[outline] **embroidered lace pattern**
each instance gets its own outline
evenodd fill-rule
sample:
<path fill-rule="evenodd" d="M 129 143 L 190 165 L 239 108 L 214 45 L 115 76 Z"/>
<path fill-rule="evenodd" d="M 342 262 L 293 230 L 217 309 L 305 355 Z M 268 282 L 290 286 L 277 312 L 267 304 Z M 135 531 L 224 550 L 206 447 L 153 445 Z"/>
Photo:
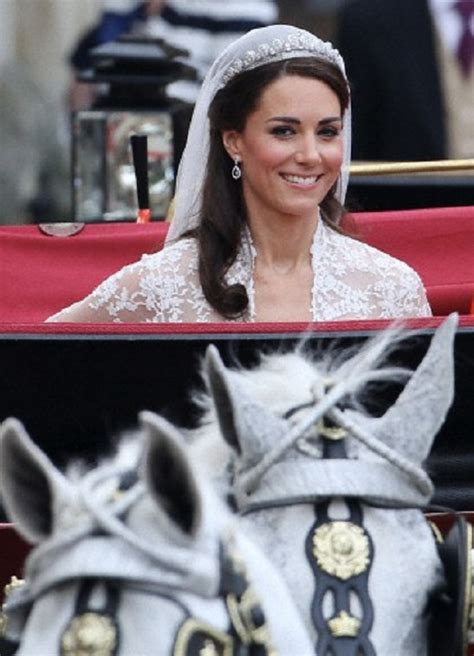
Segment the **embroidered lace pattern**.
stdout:
<path fill-rule="evenodd" d="M 311 251 L 314 280 L 310 302 L 313 321 L 430 316 L 431 312 L 422 283 L 418 275 L 406 264 L 368 245 L 337 233 L 320 221 L 315 234 Z M 225 321 L 206 301 L 199 282 L 197 249 L 194 239 L 183 239 L 155 254 L 143 256 L 139 262 L 129 265 L 110 277 L 85 299 L 51 317 L 50 321 L 114 322 L 220 322 Z M 246 287 L 249 298 L 249 307 L 242 321 L 259 321 L 253 282 L 253 269 L 257 254 L 251 242 L 244 238 L 242 248 L 227 275 L 228 283 L 241 283 Z"/>

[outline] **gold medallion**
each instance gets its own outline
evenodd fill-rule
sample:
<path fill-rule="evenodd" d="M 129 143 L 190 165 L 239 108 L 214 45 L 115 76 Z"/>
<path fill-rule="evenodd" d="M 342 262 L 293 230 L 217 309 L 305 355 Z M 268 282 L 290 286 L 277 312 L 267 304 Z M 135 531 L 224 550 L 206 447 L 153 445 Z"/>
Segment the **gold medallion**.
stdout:
<path fill-rule="evenodd" d="M 362 573 L 367 570 L 370 561 L 369 538 L 362 527 L 347 521 L 332 521 L 322 525 L 315 530 L 313 537 L 313 554 L 320 568 L 325 572 L 340 579 L 345 580 Z"/>
<path fill-rule="evenodd" d="M 348 431 L 342 427 L 336 426 L 328 426 L 325 422 L 323 416 L 316 425 L 316 429 L 317 433 L 323 437 L 332 441 L 338 441 L 343 439 L 347 437 Z"/>
<path fill-rule="evenodd" d="M 87 612 L 73 619 L 64 632 L 61 643 L 61 656 L 111 656 L 115 651 L 117 644 L 117 631 L 115 625 L 109 617 L 93 612 Z"/>

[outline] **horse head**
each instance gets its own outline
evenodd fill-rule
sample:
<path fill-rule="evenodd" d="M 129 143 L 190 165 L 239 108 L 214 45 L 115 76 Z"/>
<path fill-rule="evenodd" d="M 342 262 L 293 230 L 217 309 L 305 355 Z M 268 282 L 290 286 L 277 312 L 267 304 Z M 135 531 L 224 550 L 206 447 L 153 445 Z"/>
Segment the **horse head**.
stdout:
<path fill-rule="evenodd" d="M 414 372 L 386 363 L 387 355 L 405 335 L 401 330 L 390 329 L 367 341 L 362 348 L 314 356 L 298 346 L 292 353 L 264 355 L 259 366 L 250 370 L 225 367 L 215 347 L 208 347 L 203 373 L 209 390 L 208 412 L 200 431 L 220 432 L 232 452 L 228 459 L 229 482 L 236 506 L 293 587 L 294 596 L 317 643 L 317 654 L 423 654 L 426 649 L 426 619 L 429 599 L 443 584 L 443 571 L 431 531 L 420 510 L 428 503 L 434 490 L 423 464 L 453 399 L 453 345 L 458 316 L 452 314 L 437 330 L 423 359 Z M 361 400 L 376 383 L 397 381 L 404 387 L 392 405 L 380 416 L 369 415 Z M 342 638 L 351 638 L 354 651 L 340 652 Z"/>
<path fill-rule="evenodd" d="M 140 413 L 141 431 L 121 444 L 116 454 L 90 470 L 76 464 L 63 474 L 29 437 L 21 422 L 10 418 L 3 423 L 0 436 L 0 491 L 7 514 L 24 537 L 35 545 L 25 564 L 25 584 L 14 591 L 6 606 L 8 638 L 19 643 L 19 655 L 38 654 L 38 644 L 45 653 L 67 655 L 85 653 L 95 656 L 146 653 L 174 654 L 221 653 L 272 653 L 273 645 L 289 655 L 290 635 L 301 650 L 307 650 L 308 638 L 286 587 L 264 555 L 247 539 L 217 495 L 193 466 L 183 439 L 174 426 L 150 412 Z M 273 584 L 281 594 L 285 621 L 271 596 Z M 269 625 L 276 630 L 270 637 Z"/>
<path fill-rule="evenodd" d="M 350 494 L 376 499 L 399 500 L 401 504 L 424 505 L 431 497 L 432 485 L 421 466 L 452 402 L 454 391 L 453 362 L 453 343 L 458 317 L 453 315 L 436 331 L 426 355 L 414 373 L 393 366 L 381 367 L 377 366 L 398 335 L 392 331 L 386 331 L 357 351 L 351 349 L 316 360 L 299 348 L 289 353 L 263 356 L 260 366 L 250 370 L 226 369 L 215 346 L 208 347 L 205 364 L 205 377 L 208 382 L 212 406 L 224 440 L 232 447 L 235 463 L 234 482 L 238 502 L 245 506 L 258 497 L 257 488 L 261 489 L 268 469 L 286 461 L 309 461 L 314 468 L 315 459 L 325 460 L 316 479 L 319 496 Z M 387 482 L 381 490 L 372 476 L 365 477 L 364 488 L 353 490 L 341 488 L 340 471 L 336 489 L 323 480 L 323 469 L 329 464 L 323 453 L 324 439 L 336 442 L 344 437 L 348 438 L 346 459 L 358 461 L 357 465 L 366 471 L 365 462 L 369 462 L 372 469 L 379 463 L 386 465 L 386 472 L 393 471 L 400 489 L 387 489 Z M 369 383 L 400 380 L 408 376 L 409 380 L 393 405 L 380 417 L 371 417 L 359 407 L 358 394 L 364 394 Z"/>

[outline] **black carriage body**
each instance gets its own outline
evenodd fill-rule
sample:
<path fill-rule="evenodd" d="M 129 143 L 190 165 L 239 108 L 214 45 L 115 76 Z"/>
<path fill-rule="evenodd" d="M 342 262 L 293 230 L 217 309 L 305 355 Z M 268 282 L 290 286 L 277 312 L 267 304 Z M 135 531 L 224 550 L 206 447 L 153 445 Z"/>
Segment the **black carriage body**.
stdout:
<path fill-rule="evenodd" d="M 278 332 L 263 332 L 234 326 L 231 330 L 215 327 L 206 332 L 197 332 L 189 328 L 175 333 L 163 326 L 137 330 L 124 325 L 97 332 L 92 326 L 72 327 L 47 325 L 43 328 L 16 327 L 14 331 L 0 333 L 0 420 L 14 415 L 24 423 L 31 436 L 58 465 L 77 455 L 93 458 L 106 449 L 117 432 L 135 426 L 138 411 L 145 409 L 160 413 L 179 425 L 190 427 L 195 423 L 197 414 L 190 398 L 191 391 L 200 386 L 199 367 L 206 348 L 211 342 L 216 345 L 226 363 L 239 362 L 245 365 L 252 364 L 261 350 L 288 349 L 304 337 L 311 349 L 325 349 L 335 341 L 342 346 L 361 343 L 387 322 L 354 322 L 354 329 L 347 328 L 346 323 L 344 329 L 318 327 L 314 333 L 295 329 Z M 434 503 L 461 510 L 472 510 L 474 506 L 474 455 L 471 445 L 474 432 L 473 392 L 474 386 L 474 323 L 468 318 L 458 328 L 455 344 L 455 399 L 444 424 L 436 438 L 427 466 L 436 488 Z M 438 320 L 421 321 L 419 335 L 392 355 L 398 362 L 415 369 L 425 353 Z M 387 388 L 377 400 L 377 407 L 370 411 L 381 412 L 393 401 L 400 389 Z"/>

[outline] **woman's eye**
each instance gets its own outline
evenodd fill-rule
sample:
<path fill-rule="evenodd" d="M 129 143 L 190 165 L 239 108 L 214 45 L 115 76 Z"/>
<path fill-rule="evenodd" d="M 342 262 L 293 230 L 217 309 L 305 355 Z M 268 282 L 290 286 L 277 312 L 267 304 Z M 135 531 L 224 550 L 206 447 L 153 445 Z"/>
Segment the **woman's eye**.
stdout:
<path fill-rule="evenodd" d="M 283 137 L 292 135 L 294 132 L 293 128 L 289 126 L 285 126 L 284 125 L 280 126 L 276 126 L 271 130 L 271 134 Z"/>
<path fill-rule="evenodd" d="M 318 135 L 323 137 L 324 138 L 330 138 L 335 137 L 339 135 L 341 131 L 340 128 L 333 126 L 328 126 L 323 128 L 318 131 Z"/>

